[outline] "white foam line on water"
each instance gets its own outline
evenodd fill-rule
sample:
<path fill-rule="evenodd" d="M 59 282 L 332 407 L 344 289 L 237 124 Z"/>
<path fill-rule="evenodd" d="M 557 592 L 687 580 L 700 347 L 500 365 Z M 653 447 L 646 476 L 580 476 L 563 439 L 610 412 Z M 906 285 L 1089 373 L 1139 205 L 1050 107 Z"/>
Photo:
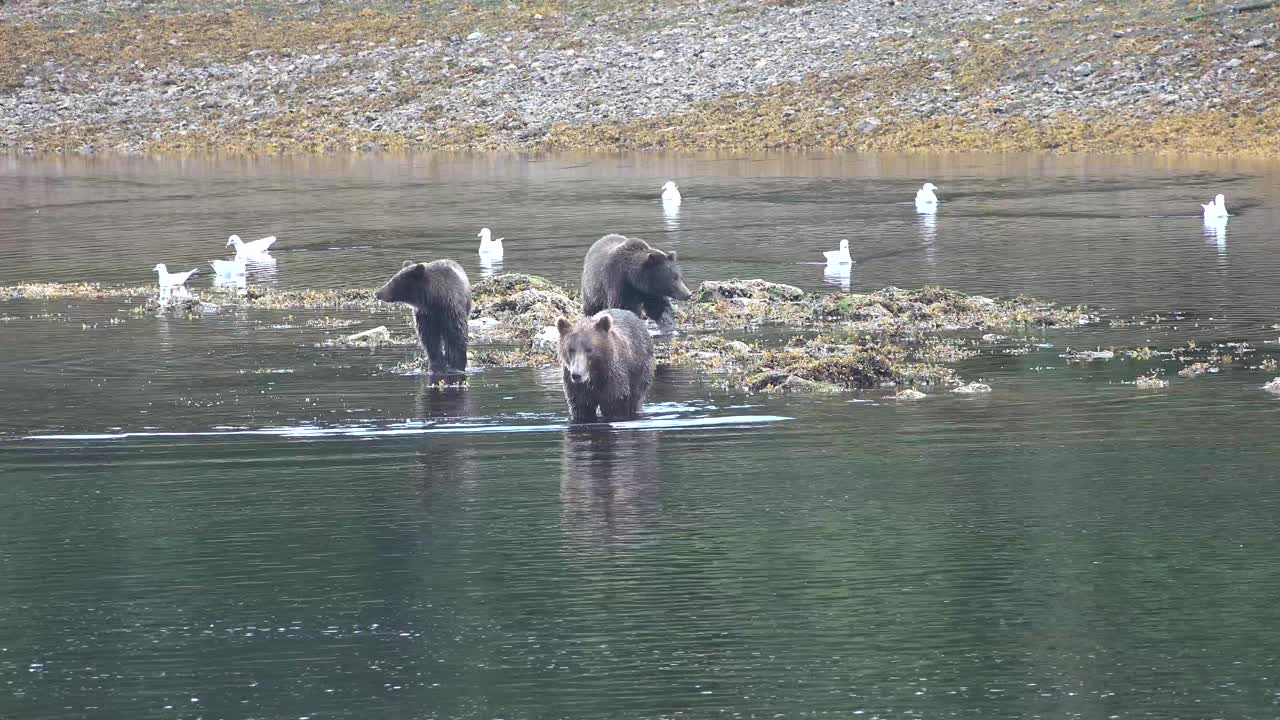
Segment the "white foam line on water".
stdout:
<path fill-rule="evenodd" d="M 540 425 L 465 424 L 455 423 L 437 425 L 431 424 L 409 427 L 402 423 L 389 427 L 351 426 L 326 428 L 307 426 L 206 431 L 168 432 L 163 431 L 32 435 L 22 437 L 23 440 L 52 440 L 103 441 L 139 438 L 177 438 L 255 436 L 272 436 L 288 438 L 301 438 L 347 436 L 370 437 L 458 433 L 508 433 L 564 431 L 571 426 L 564 423 Z M 659 418 L 603 424 L 616 429 L 647 430 L 692 427 L 709 427 L 772 423 L 793 420 L 789 417 L 766 415 L 738 415 L 732 416 L 697 418 Z"/>

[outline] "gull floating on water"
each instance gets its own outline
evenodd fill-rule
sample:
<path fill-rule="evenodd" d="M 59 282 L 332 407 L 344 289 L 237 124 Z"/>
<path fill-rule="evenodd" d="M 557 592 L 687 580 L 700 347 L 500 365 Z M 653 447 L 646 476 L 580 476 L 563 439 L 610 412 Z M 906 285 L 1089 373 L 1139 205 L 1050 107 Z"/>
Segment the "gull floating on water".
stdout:
<path fill-rule="evenodd" d="M 936 212 L 938 201 L 937 197 L 934 192 L 938 188 L 931 183 L 926 183 L 916 192 L 915 203 L 917 212 L 922 213 L 931 213 Z"/>
<path fill-rule="evenodd" d="M 1210 204 L 1202 204 L 1204 221 L 1207 223 L 1212 223 L 1224 220 L 1229 216 L 1225 206 L 1225 198 L 1223 194 L 1218 194 Z"/>
<path fill-rule="evenodd" d="M 671 181 L 667 181 L 662 187 L 662 193 L 661 198 L 664 203 L 679 203 L 683 200 L 676 184 Z"/>
<path fill-rule="evenodd" d="M 159 281 L 159 285 L 162 290 L 166 290 L 184 285 L 187 280 L 193 275 L 197 273 L 197 268 L 184 273 L 169 273 L 165 264 L 159 263 L 152 269 L 158 273 Z"/>
<path fill-rule="evenodd" d="M 849 241 L 846 239 L 842 239 L 839 245 L 839 249 L 835 251 L 824 251 L 823 253 L 828 265 L 849 265 L 853 263 L 849 251 Z"/>
<path fill-rule="evenodd" d="M 504 255 L 504 248 L 501 242 L 506 238 L 500 237 L 496 239 L 492 239 L 490 229 L 486 227 L 481 229 L 477 236 L 481 239 L 479 250 L 480 255 L 483 259 L 492 260 L 502 260 Z"/>
<path fill-rule="evenodd" d="M 246 274 L 246 267 L 243 257 L 237 256 L 235 260 L 211 260 L 210 263 L 216 275 L 220 277 L 232 277 Z"/>
<path fill-rule="evenodd" d="M 271 245 L 276 242 L 276 236 L 270 236 L 246 243 L 237 235 L 232 234 L 227 241 L 228 248 L 234 246 L 237 257 L 248 256 L 261 256 L 266 255 Z"/>

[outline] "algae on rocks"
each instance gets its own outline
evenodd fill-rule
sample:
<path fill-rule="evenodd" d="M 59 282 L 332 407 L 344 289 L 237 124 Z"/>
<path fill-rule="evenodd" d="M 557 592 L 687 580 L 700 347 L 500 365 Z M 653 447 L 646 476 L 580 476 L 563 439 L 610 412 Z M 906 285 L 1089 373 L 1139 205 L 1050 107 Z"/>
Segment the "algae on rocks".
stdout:
<path fill-rule="evenodd" d="M 708 372 L 724 384 L 756 392 L 838 392 L 871 388 L 958 386 L 962 381 L 948 365 L 976 355 L 975 341 L 941 335 L 962 330 L 1005 330 L 1022 326 L 1076 326 L 1096 319 L 1081 308 L 1060 308 L 1028 299 L 996 300 L 942 288 L 903 290 L 891 287 L 871 294 L 811 294 L 793 286 L 756 279 L 703 282 L 690 301 L 678 305 L 679 334 L 658 345 L 659 360 Z M 472 285 L 470 364 L 494 367 L 548 366 L 556 362 L 556 338 L 547 331 L 561 316 L 573 318 L 582 312 L 577 294 L 540 277 L 513 273 L 484 279 Z M 225 308 L 273 310 L 340 310 L 405 317 L 405 332 L 380 332 L 374 345 L 414 345 L 410 312 L 375 300 L 369 289 L 303 290 L 217 287 L 191 290 L 190 310 L 212 303 Z M 154 305 L 155 289 L 51 284 L 0 288 L 0 301 L 76 298 L 121 299 L 148 307 Z M 776 347 L 724 337 L 722 333 L 750 331 L 770 324 L 809 333 Z M 366 338 L 357 336 L 319 344 L 325 347 L 364 345 Z M 420 370 L 423 363 L 414 358 L 389 368 L 393 373 Z"/>

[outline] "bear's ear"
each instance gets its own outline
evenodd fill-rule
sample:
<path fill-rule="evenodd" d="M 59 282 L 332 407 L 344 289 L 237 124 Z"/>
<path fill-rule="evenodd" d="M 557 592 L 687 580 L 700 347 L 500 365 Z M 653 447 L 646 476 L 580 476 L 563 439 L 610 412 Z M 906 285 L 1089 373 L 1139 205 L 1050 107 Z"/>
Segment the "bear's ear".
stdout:
<path fill-rule="evenodd" d="M 406 259 L 402 265 L 402 269 L 407 268 L 415 264 L 414 262 Z"/>
<path fill-rule="evenodd" d="M 644 264 L 648 266 L 656 265 L 666 260 L 668 256 L 661 251 L 656 249 L 650 251 L 646 259 Z"/>
<path fill-rule="evenodd" d="M 608 333 L 612 326 L 612 317 L 606 314 L 596 320 L 595 326 L 595 330 Z"/>
<path fill-rule="evenodd" d="M 676 251 L 672 250 L 667 253 L 667 259 L 672 263 L 676 262 L 677 256 Z"/>
<path fill-rule="evenodd" d="M 556 322 L 556 326 L 560 336 L 562 337 L 568 334 L 572 327 L 571 323 L 564 317 L 559 317 Z"/>

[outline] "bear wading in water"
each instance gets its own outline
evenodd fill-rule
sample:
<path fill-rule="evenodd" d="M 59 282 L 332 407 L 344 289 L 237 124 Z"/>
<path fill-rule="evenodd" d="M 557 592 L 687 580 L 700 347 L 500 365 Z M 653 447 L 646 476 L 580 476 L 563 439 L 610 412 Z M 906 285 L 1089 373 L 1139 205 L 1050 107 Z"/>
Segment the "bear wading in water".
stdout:
<path fill-rule="evenodd" d="M 421 344 L 428 358 L 429 372 L 433 374 L 465 371 L 467 362 L 468 322 L 472 306 L 470 285 L 464 270 L 457 262 L 445 259 L 423 264 L 406 261 L 402 269 L 373 294 L 380 301 L 390 303 L 399 302 L 413 306 L 415 323 Z"/>
<path fill-rule="evenodd" d="M 607 308 L 625 309 L 640 317 L 641 311 L 658 325 L 661 332 L 671 332 L 676 328 L 670 299 L 686 300 L 692 295 L 683 282 L 675 251 L 665 253 L 638 239 L 631 239 L 613 233 L 598 239 L 586 254 L 581 284 L 584 315 L 593 315 Z"/>
<path fill-rule="evenodd" d="M 559 350 L 564 391 L 571 420 L 576 423 L 633 419 L 641 410 L 646 393 L 653 380 L 655 363 L 653 342 L 643 321 L 629 310 L 607 309 L 573 323 L 562 317 L 556 323 L 560 335 Z"/>

